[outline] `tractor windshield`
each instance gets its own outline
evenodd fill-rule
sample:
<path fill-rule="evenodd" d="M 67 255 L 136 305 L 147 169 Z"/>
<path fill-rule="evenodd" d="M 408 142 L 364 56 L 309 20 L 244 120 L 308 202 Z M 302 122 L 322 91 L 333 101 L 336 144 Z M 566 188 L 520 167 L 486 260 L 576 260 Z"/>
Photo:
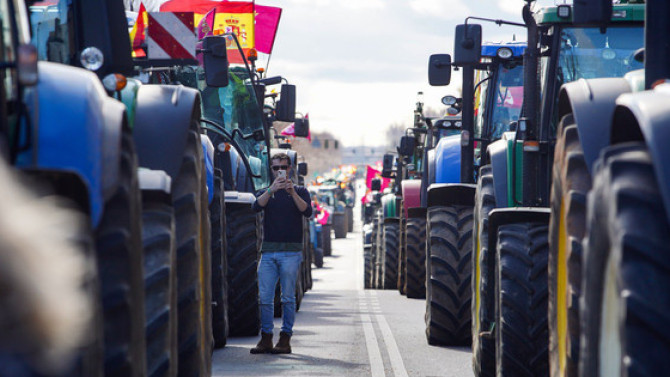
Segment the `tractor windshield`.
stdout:
<path fill-rule="evenodd" d="M 176 70 L 177 80 L 187 86 L 196 88 L 200 91 L 202 99 L 202 117 L 225 128 L 242 150 L 248 160 L 253 176 L 255 188 L 267 187 L 270 181 L 268 167 L 268 151 L 261 109 L 258 103 L 251 81 L 250 74 L 237 49 L 237 42 L 225 34 L 229 45 L 227 52 L 230 65 L 228 74 L 229 78 L 229 86 L 218 88 L 208 87 L 205 81 L 204 68 L 200 66 L 196 67 L 182 67 Z"/>
<path fill-rule="evenodd" d="M 518 120 L 522 105 L 523 99 L 523 65 L 519 64 L 507 65 L 504 63 L 499 63 L 495 85 L 492 89 L 493 97 L 491 100 L 491 105 L 492 109 L 488 132 L 490 140 L 496 140 L 501 138 L 503 133 L 509 131 L 511 122 Z"/>
<path fill-rule="evenodd" d="M 33 40 L 33 44 L 37 47 L 39 60 L 61 63 L 69 65 L 72 57 L 74 55 L 72 15 L 72 0 L 54 0 L 35 3 L 30 9 L 31 15 L 30 15 Z"/>
<path fill-rule="evenodd" d="M 568 28 L 562 29 L 560 34 L 561 42 L 558 71 L 559 84 L 570 82 L 583 78 L 587 79 L 607 77 L 622 77 L 629 71 L 643 68 L 643 63 L 637 62 L 634 58 L 635 51 L 643 47 L 643 27 L 641 25 L 636 27 L 609 27 L 603 34 L 599 28 Z"/>

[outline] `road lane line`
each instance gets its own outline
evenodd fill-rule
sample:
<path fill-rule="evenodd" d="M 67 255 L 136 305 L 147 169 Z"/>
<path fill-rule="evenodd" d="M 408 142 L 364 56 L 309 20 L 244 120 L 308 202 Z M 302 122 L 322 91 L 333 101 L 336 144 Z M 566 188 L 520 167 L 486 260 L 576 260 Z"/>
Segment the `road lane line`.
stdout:
<path fill-rule="evenodd" d="M 404 363 L 396 342 L 389 325 L 383 314 L 380 313 L 375 315 L 378 324 L 383 336 L 394 373 L 394 377 L 408 377 L 408 374 L 404 365 Z"/>
<path fill-rule="evenodd" d="M 375 334 L 371 319 L 368 314 L 360 313 L 361 320 L 363 327 L 366 344 L 367 352 L 368 353 L 372 377 L 386 377 L 383 361 L 379 347 L 377 338 Z"/>

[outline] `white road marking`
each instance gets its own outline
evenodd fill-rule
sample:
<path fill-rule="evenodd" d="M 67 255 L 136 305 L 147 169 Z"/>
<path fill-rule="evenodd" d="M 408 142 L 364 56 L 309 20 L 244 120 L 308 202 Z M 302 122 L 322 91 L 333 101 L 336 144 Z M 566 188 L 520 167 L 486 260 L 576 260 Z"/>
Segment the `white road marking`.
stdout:
<path fill-rule="evenodd" d="M 375 315 L 375 316 L 383 336 L 394 373 L 394 377 L 408 377 L 408 375 L 401 355 L 396 342 L 389 325 L 383 314 L 379 313 Z"/>
<path fill-rule="evenodd" d="M 366 344 L 367 352 L 368 353 L 372 377 L 386 377 L 383 361 L 379 347 L 379 345 L 373 326 L 372 321 L 369 315 L 361 312 L 360 316 L 363 327 Z M 367 305 L 361 300 L 361 311 L 367 310 Z"/>

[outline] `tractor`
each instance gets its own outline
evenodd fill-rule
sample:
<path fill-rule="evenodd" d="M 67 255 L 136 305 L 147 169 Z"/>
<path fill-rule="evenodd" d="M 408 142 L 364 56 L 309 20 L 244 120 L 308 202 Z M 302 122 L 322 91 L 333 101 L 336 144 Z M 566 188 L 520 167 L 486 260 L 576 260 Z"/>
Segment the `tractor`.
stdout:
<path fill-rule="evenodd" d="M 484 152 L 488 145 L 500 138 L 518 118 L 522 101 L 523 69 L 522 53 L 525 49 L 525 43 L 483 43 L 479 42 L 476 56 L 469 60 L 464 59 L 461 51 L 456 50 L 455 61 L 451 65 L 451 56 L 443 54 L 432 55 L 429 65 L 429 77 L 431 85 L 445 85 L 449 83 L 451 66 L 461 66 L 463 71 L 463 100 L 448 96 L 443 99 L 443 103 L 457 110 L 462 109 L 462 119 L 454 134 L 441 139 L 434 150 L 429 153 L 426 169 L 422 205 L 426 210 L 413 210 L 426 218 L 426 294 L 426 332 L 429 344 L 466 345 L 470 343 L 472 318 L 470 311 L 464 309 L 476 305 L 472 289 L 477 283 L 474 258 L 470 251 L 474 220 L 477 215 L 473 212 L 476 171 L 478 167 L 488 163 L 488 157 Z M 467 37 L 461 28 L 457 28 L 456 35 L 457 46 Z M 481 38 L 473 33 L 470 37 Z"/>
<path fill-rule="evenodd" d="M 475 215 L 476 215 L 473 249 L 475 277 L 473 364 L 476 376 L 529 374 L 530 375 L 545 375 L 550 366 L 553 375 L 563 374 L 576 375 L 575 358 L 579 351 L 579 326 L 576 314 L 581 290 L 579 267 L 581 257 L 580 241 L 576 238 L 561 238 L 574 249 L 569 258 L 565 255 L 567 246 L 549 248 L 550 218 L 550 190 L 565 192 L 566 197 L 574 197 L 569 207 L 576 209 L 585 202 L 576 189 L 586 183 L 580 178 L 570 179 L 572 184 L 566 191 L 551 189 L 554 156 L 561 156 L 558 163 L 569 165 L 571 171 L 577 168 L 573 153 L 565 153 L 564 124 L 569 122 L 569 118 L 560 118 L 559 87 L 580 78 L 620 77 L 641 65 L 635 60 L 636 52 L 642 45 L 644 5 L 624 1 L 614 5 L 607 27 L 586 19 L 573 18 L 572 5 L 539 8 L 534 14 L 526 3 L 522 13 L 528 36 L 528 47 L 524 53 L 524 99 L 521 115 L 511 131 L 482 151 L 489 162 L 481 167 L 475 192 Z M 479 25 L 460 25 L 473 43 L 456 44 L 456 51 L 474 62 L 479 57 L 471 55 L 473 51 L 478 51 Z M 580 227 L 578 220 L 569 224 L 564 221 L 562 227 Z M 564 211 L 569 208 L 566 203 L 557 205 Z M 567 265 L 573 272 L 568 281 Z M 570 157 L 569 161 L 559 162 L 563 156 Z M 589 135 L 602 138 L 602 133 Z M 557 227 L 555 219 L 550 227 Z M 564 216 L 562 211 L 556 217 Z"/>
<path fill-rule="evenodd" d="M 663 145 L 668 139 L 667 80 L 670 75 L 670 50 L 664 37 L 669 30 L 667 20 L 670 15 L 668 2 L 648 0 L 645 5 L 644 46 L 638 24 L 635 31 L 636 39 L 622 51 L 620 42 L 614 45 L 610 42 L 609 60 L 629 59 L 640 68 L 643 63 L 645 69 L 628 73 L 622 78 L 588 78 L 563 85 L 559 92 L 557 144 L 554 157 L 549 238 L 551 267 L 557 283 L 550 298 L 550 319 L 557 322 L 551 345 L 559 349 L 552 353 L 552 376 L 625 375 L 648 376 L 662 374 L 669 368 L 667 335 L 657 331 L 669 309 L 667 287 L 670 275 L 668 269 L 669 197 Z M 620 7 L 607 1 L 574 4 L 574 19 L 595 25 L 609 35 L 613 29 L 632 31 L 613 22 L 610 15 L 621 14 Z"/>
<path fill-rule="evenodd" d="M 124 128 L 111 134 L 122 139 L 119 155 L 127 160 L 128 178 L 138 189 L 131 188 L 126 195 L 137 201 L 136 208 L 124 221 L 122 215 L 115 215 L 113 223 L 116 227 L 135 226 L 142 231 L 136 248 L 122 252 L 114 238 L 124 239 L 124 232 L 102 232 L 98 255 L 105 325 L 105 374 L 110 375 L 170 375 L 174 373 L 208 375 L 211 369 L 212 331 L 209 198 L 213 200 L 212 173 L 207 180 L 206 157 L 214 151 L 201 136 L 200 94 L 196 90 L 174 85 L 146 85 L 130 77 L 138 71 L 131 55 L 131 49 L 123 3 L 111 0 L 64 1 L 35 3 L 31 7 L 31 21 L 39 58 L 43 60 L 81 67 L 95 73 L 102 93 L 123 102 L 118 117 Z M 112 107 L 98 102 L 103 114 L 111 111 Z M 109 203 L 113 209 L 124 208 L 117 203 Z M 102 143 L 108 148 L 114 148 L 115 143 Z M 78 86 L 65 80 L 63 86 Z M 107 160 L 107 152 L 103 151 L 103 160 Z"/>

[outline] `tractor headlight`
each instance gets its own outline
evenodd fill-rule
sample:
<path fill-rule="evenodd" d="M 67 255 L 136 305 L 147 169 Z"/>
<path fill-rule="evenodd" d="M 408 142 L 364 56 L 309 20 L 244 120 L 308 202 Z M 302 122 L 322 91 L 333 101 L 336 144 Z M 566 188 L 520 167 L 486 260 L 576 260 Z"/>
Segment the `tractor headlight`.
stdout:
<path fill-rule="evenodd" d="M 513 54 L 512 50 L 510 48 L 504 47 L 502 47 L 497 50 L 496 54 L 499 58 L 507 60 L 508 59 L 512 58 Z"/>
<path fill-rule="evenodd" d="M 80 61 L 83 67 L 91 71 L 96 71 L 101 68 L 104 62 L 104 56 L 101 50 L 96 47 L 86 47 L 81 53 L 80 57 Z"/>

